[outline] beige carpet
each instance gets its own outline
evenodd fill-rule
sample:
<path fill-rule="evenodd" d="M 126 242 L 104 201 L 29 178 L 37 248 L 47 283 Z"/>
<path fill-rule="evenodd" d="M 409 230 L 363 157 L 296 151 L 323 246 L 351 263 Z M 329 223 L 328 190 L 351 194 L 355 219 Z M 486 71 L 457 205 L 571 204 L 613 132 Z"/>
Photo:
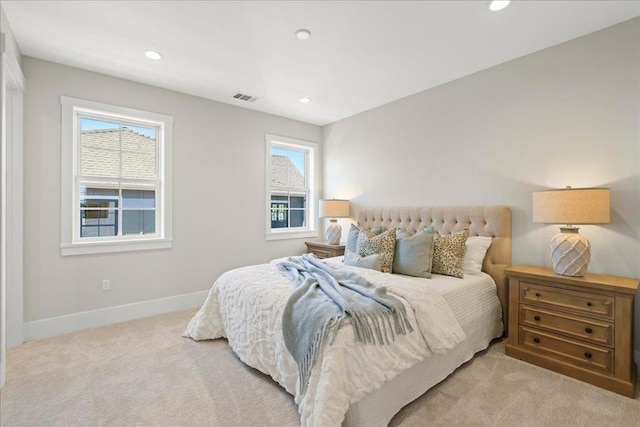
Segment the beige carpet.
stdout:
<path fill-rule="evenodd" d="M 299 426 L 297 409 L 291 397 L 269 378 L 246 366 L 236 358 L 224 340 L 197 343 L 180 336 L 194 311 L 187 311 L 154 317 L 32 342 L 8 351 L 7 384 L 0 394 L 0 426 Z M 390 423 L 394 426 L 640 426 L 640 396 L 633 400 L 505 356 L 503 343 L 497 343 L 457 371 L 445 381 L 402 410 Z"/>

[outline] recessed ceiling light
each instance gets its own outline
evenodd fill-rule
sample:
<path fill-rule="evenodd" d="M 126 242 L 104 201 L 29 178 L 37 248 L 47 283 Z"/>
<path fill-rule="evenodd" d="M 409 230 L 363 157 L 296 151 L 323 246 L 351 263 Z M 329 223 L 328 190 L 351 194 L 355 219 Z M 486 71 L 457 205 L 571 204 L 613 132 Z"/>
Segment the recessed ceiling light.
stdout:
<path fill-rule="evenodd" d="M 145 50 L 144 53 L 145 56 L 150 59 L 155 60 L 159 60 L 163 58 L 163 55 L 160 53 L 156 51 L 150 50 Z"/>
<path fill-rule="evenodd" d="M 307 97 L 303 97 L 298 100 L 302 103 L 307 103 L 311 102 L 311 99 Z"/>
<path fill-rule="evenodd" d="M 491 11 L 497 11 L 501 10 L 505 8 L 510 4 L 510 0 L 494 0 L 489 3 L 489 7 Z"/>
<path fill-rule="evenodd" d="M 305 29 L 300 29 L 295 32 L 297 38 L 301 40 L 306 40 L 311 37 L 311 33 L 309 30 Z"/>

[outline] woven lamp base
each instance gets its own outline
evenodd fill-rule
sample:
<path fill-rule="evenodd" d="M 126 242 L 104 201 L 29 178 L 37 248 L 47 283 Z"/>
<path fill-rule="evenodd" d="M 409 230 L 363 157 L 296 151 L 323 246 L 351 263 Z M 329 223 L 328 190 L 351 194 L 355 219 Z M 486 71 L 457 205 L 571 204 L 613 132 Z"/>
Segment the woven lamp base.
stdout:
<path fill-rule="evenodd" d="M 579 228 L 571 227 L 561 227 L 561 233 L 555 236 L 550 243 L 552 261 L 555 272 L 560 275 L 571 276 L 583 276 L 586 272 L 590 260 L 591 248 L 589 241 L 583 236 L 578 233 Z"/>
<path fill-rule="evenodd" d="M 340 241 L 341 237 L 341 231 L 342 229 L 340 225 L 338 224 L 336 219 L 331 219 L 328 227 L 325 232 L 326 239 L 328 244 L 333 245 L 338 245 Z"/>

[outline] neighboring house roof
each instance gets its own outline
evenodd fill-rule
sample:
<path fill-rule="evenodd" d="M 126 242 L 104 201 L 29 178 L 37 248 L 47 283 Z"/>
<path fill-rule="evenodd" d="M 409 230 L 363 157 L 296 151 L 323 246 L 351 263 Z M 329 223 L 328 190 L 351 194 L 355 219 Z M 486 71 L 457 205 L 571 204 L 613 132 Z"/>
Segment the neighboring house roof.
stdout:
<path fill-rule="evenodd" d="M 305 188 L 305 180 L 300 172 L 287 156 L 277 155 L 272 155 L 271 163 L 272 175 L 272 185 L 280 187 L 301 188 Z"/>
<path fill-rule="evenodd" d="M 81 148 L 82 158 L 82 175 L 105 177 L 118 177 L 138 179 L 156 179 L 156 139 L 147 136 L 124 127 L 120 129 L 109 129 L 87 130 L 82 132 L 82 144 Z M 120 145 L 122 141 L 122 150 L 120 153 Z"/>
<path fill-rule="evenodd" d="M 138 179 L 155 179 L 156 157 L 156 140 L 127 128 L 120 129 L 107 129 L 87 130 L 82 132 L 82 144 L 81 151 L 82 155 L 81 170 L 82 175 L 102 177 L 118 177 Z M 303 176 L 287 156 L 277 155 L 272 155 L 272 185 L 277 187 L 298 188 L 305 188 L 305 180 Z M 120 138 L 122 142 L 122 150 L 120 153 Z M 120 173 L 120 160 L 122 164 L 122 173 Z"/>

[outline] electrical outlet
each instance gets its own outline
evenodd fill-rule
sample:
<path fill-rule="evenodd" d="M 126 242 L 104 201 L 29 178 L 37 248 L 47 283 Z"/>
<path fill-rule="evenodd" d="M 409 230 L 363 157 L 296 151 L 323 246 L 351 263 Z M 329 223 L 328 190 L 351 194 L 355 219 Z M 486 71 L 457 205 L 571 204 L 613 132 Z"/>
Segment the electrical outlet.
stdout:
<path fill-rule="evenodd" d="M 110 291 L 111 287 L 110 285 L 110 281 L 109 279 L 105 279 L 103 280 L 102 281 L 102 291 L 105 292 Z"/>

